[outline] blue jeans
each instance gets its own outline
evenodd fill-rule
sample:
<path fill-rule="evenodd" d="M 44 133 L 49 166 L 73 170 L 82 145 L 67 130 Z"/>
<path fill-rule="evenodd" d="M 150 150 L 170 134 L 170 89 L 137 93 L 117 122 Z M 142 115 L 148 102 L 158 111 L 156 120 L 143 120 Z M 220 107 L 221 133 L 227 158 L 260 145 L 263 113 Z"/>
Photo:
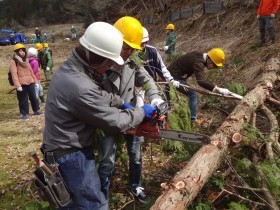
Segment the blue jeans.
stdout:
<path fill-rule="evenodd" d="M 273 25 L 273 18 L 270 17 L 270 15 L 266 16 L 260 16 L 259 20 L 259 24 L 260 38 L 261 42 L 264 43 L 265 41 L 265 30 L 267 29 L 269 36 L 271 40 L 275 40 L 275 35 Z"/>
<path fill-rule="evenodd" d="M 98 173 L 100 178 L 101 184 L 101 190 L 105 195 L 106 198 L 109 199 L 109 189 L 111 178 L 115 163 L 116 142 L 113 136 L 109 135 L 99 139 L 101 152 L 102 156 L 100 160 L 100 164 L 98 169 Z M 141 150 L 141 146 L 140 139 L 136 136 L 128 135 L 124 135 L 127 143 L 127 149 L 129 157 L 129 188 L 134 189 L 137 187 L 141 186 L 142 162 Z"/>
<path fill-rule="evenodd" d="M 188 89 L 187 91 L 185 90 L 181 87 L 177 88 L 178 91 L 185 95 L 189 98 L 189 107 L 191 114 L 191 120 L 196 120 L 197 110 L 198 97 L 196 91 L 192 90 L 193 89 Z M 187 85 L 187 82 L 184 80 L 179 80 L 180 84 Z"/>
<path fill-rule="evenodd" d="M 100 181 L 95 165 L 94 153 L 92 147 L 88 147 L 80 150 L 67 155 L 63 156 L 56 161 L 59 165 L 59 170 L 72 195 L 72 202 L 65 207 L 59 209 L 63 210 L 108 210 L 108 203 L 105 198 L 104 194 L 101 192 L 101 188 Z"/>

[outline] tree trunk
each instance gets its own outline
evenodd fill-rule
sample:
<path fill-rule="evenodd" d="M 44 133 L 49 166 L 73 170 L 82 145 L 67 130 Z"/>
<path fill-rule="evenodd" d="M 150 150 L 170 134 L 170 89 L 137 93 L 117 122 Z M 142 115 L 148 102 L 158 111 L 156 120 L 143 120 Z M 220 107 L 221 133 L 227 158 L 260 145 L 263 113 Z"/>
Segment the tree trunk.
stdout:
<path fill-rule="evenodd" d="M 240 133 L 244 123 L 249 123 L 252 113 L 262 104 L 269 94 L 269 90 L 271 86 L 277 79 L 277 73 L 280 70 L 279 59 L 275 58 L 271 58 L 266 64 L 258 85 L 243 98 L 230 115 L 211 137 L 212 143 L 218 143 L 218 145 L 211 144 L 203 146 L 200 149 L 191 159 L 187 165 L 176 175 L 169 186 L 163 194 L 159 197 L 151 208 L 153 210 L 185 210 L 187 207 L 196 196 L 203 186 L 217 169 L 224 160 L 224 154 L 227 150 L 232 137 L 236 133 Z"/>

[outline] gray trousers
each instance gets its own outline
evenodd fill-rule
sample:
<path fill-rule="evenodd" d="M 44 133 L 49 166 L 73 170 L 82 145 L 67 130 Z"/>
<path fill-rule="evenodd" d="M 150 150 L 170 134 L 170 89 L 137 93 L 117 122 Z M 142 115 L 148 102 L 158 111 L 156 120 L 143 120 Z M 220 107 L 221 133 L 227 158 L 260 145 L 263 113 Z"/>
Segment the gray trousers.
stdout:
<path fill-rule="evenodd" d="M 266 39 L 265 41 L 265 32 L 267 29 L 270 38 L 273 42 L 275 39 L 275 34 L 273 24 L 273 19 L 275 18 L 271 18 L 269 14 L 268 16 L 260 16 L 259 21 L 260 40 L 263 43 L 265 43 Z"/>

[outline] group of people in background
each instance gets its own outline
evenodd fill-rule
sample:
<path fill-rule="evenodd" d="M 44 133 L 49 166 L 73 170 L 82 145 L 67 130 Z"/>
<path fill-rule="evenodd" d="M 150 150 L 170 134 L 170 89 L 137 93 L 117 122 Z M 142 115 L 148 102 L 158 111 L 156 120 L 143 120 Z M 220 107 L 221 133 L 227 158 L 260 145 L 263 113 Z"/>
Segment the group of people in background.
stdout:
<path fill-rule="evenodd" d="M 50 81 L 52 77 L 53 71 L 52 73 L 53 63 L 52 52 L 47 43 L 42 44 L 38 42 L 35 47 L 31 47 L 26 49 L 25 45 L 19 43 L 14 46 L 14 55 L 10 63 L 10 67 L 9 68 L 12 75 L 12 79 L 15 87 L 19 104 L 19 108 L 22 120 L 28 120 L 29 110 L 29 106 L 28 99 L 30 100 L 34 116 L 35 115 L 40 115 L 44 113 L 40 111 L 40 101 L 42 105 L 45 103 L 45 99 L 42 85 L 41 84 L 41 79 L 40 68 L 44 71 L 45 81 Z"/>
<path fill-rule="evenodd" d="M 10 62 L 10 71 L 12 75 L 13 82 L 16 89 L 16 92 L 22 121 L 23 120 L 28 120 L 29 110 L 29 105 L 28 100 L 30 100 L 32 109 L 33 111 L 33 115 L 41 115 L 44 113 L 40 109 L 39 102 L 36 95 L 39 95 L 40 83 L 37 79 L 40 79 L 40 75 L 38 73 L 37 65 L 35 64 L 36 60 L 32 62 L 32 67 L 29 61 L 32 61 L 27 58 L 29 57 L 26 48 L 23 44 L 19 43 L 14 46 L 14 54 L 12 59 Z M 30 57 L 34 57 L 31 54 Z"/>

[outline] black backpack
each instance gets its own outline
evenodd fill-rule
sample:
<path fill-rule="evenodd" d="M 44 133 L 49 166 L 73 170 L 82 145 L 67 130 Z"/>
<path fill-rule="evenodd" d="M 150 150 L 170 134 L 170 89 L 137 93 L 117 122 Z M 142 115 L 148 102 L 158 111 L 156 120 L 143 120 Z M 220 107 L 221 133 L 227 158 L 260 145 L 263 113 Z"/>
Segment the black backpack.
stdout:
<path fill-rule="evenodd" d="M 8 75 L 8 80 L 10 85 L 13 86 L 14 86 L 14 84 L 10 70 L 9 68 Z"/>
<path fill-rule="evenodd" d="M 13 86 L 14 86 L 14 84 L 11 72 L 10 73 L 10 68 L 8 71 L 8 80 L 10 85 Z M 17 67 L 17 63 L 15 60 L 16 65 Z"/>

